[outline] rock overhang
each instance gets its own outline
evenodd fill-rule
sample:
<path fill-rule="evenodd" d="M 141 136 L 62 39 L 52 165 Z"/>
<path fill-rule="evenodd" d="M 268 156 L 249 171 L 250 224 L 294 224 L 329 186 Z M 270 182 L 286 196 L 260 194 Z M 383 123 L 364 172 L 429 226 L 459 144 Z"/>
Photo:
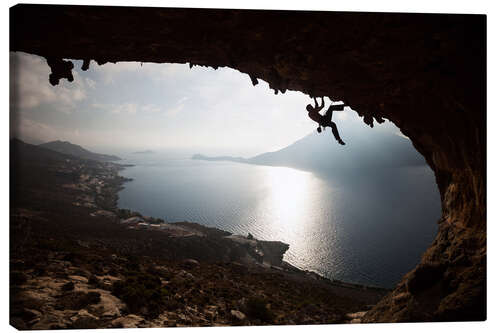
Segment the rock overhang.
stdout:
<path fill-rule="evenodd" d="M 52 69 L 51 83 L 56 84 L 58 78 L 71 79 L 71 66 L 62 59 L 82 59 L 86 68 L 91 59 L 99 63 L 129 61 L 164 63 L 186 63 L 216 68 L 228 66 L 250 76 L 249 82 L 266 81 L 275 93 L 296 90 L 312 96 L 325 96 L 346 102 L 371 126 L 385 117 L 395 123 L 424 157 L 434 171 L 441 195 L 443 214 L 438 235 L 415 270 L 409 273 L 392 293 L 367 315 L 367 320 L 375 321 L 448 320 L 475 320 L 485 318 L 486 182 L 486 15 L 280 11 L 120 7 L 17 5 L 11 8 L 10 50 L 27 52 L 45 57 Z M 431 276 L 434 283 L 418 283 L 429 272 L 440 272 Z M 424 308 L 421 296 L 430 294 Z M 467 292 L 466 304 L 459 303 Z M 472 303 L 479 310 L 471 310 Z"/>

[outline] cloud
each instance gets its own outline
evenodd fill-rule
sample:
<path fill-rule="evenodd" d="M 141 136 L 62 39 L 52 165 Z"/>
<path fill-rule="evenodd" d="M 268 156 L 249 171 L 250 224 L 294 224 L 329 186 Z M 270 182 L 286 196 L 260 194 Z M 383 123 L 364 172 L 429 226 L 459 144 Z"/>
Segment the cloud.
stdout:
<path fill-rule="evenodd" d="M 174 107 L 167 110 L 165 113 L 166 116 L 171 118 L 176 116 L 184 107 L 184 105 L 178 105 Z"/>
<path fill-rule="evenodd" d="M 85 81 L 87 85 L 88 86 L 93 89 L 95 89 L 96 83 L 95 81 L 89 78 L 85 78 Z"/>
<path fill-rule="evenodd" d="M 178 76 L 182 74 L 186 75 L 186 64 L 162 64 L 150 63 L 128 62 L 107 63 L 99 66 L 95 61 L 91 61 L 91 70 L 95 72 L 100 78 L 104 84 L 109 85 L 115 84 L 120 78 L 120 75 L 127 74 L 132 74 L 136 75 L 136 78 L 141 76 L 146 77 L 154 81 L 163 80 Z"/>
<path fill-rule="evenodd" d="M 27 138 L 30 139 L 35 139 L 44 142 L 55 140 L 60 138 L 60 132 L 53 127 L 44 123 L 32 120 L 24 117 L 19 117 L 21 118 L 15 120 L 15 123 L 11 127 L 11 136 L 17 137 L 23 139 Z"/>
<path fill-rule="evenodd" d="M 61 81 L 60 85 L 53 87 L 47 82 L 50 69 L 43 58 L 21 53 L 11 55 L 11 67 L 17 71 L 15 76 L 17 96 L 24 96 L 15 100 L 19 107 L 11 109 L 32 120 L 22 122 L 23 131 L 44 140 L 65 138 L 87 144 L 118 146 L 148 146 L 157 143 L 163 146 L 188 147 L 236 147 L 250 150 L 255 153 L 277 149 L 287 145 L 315 129 L 314 123 L 308 118 L 304 108 L 311 100 L 299 92 L 288 92 L 277 96 L 262 82 L 256 87 L 252 86 L 249 76 L 228 68 L 214 69 L 175 64 L 144 64 L 128 62 L 98 66 L 94 61 L 88 71 L 80 71 L 79 61 L 75 61 L 75 82 Z M 78 107 L 81 111 L 61 116 L 57 111 L 72 110 Z M 115 140 L 117 135 L 124 137 L 119 141 Z M 29 108 L 23 111 L 20 107 Z"/>
<path fill-rule="evenodd" d="M 126 115 L 135 115 L 139 113 L 146 113 L 153 114 L 161 112 L 162 108 L 156 104 L 152 104 L 140 105 L 136 103 L 109 104 L 99 103 L 92 103 L 89 107 L 100 110 L 108 111 L 113 114 Z"/>
<path fill-rule="evenodd" d="M 74 81 L 70 83 L 63 79 L 58 86 L 51 86 L 48 80 L 50 69 L 44 58 L 24 53 L 16 53 L 10 52 L 10 103 L 14 108 L 25 109 L 30 109 L 38 107 L 45 104 L 49 104 L 55 109 L 67 113 L 75 109 L 77 102 L 82 101 L 87 95 L 83 81 L 79 74 L 74 71 Z"/>
<path fill-rule="evenodd" d="M 154 104 L 148 104 L 141 107 L 141 112 L 152 113 L 159 113 L 161 111 L 161 107 L 158 106 Z"/>
<path fill-rule="evenodd" d="M 396 131 L 395 132 L 396 135 L 411 141 L 410 138 L 401 133 L 401 132 L 399 129 Z"/>
<path fill-rule="evenodd" d="M 124 103 L 126 104 L 115 105 L 111 107 L 110 112 L 116 114 L 128 114 L 135 115 L 137 112 L 137 108 L 138 108 L 137 104 L 133 103 Z"/>
<path fill-rule="evenodd" d="M 165 113 L 166 116 L 172 118 L 176 116 L 178 114 L 183 110 L 185 106 L 185 102 L 189 100 L 188 99 L 187 97 L 182 97 L 181 99 L 177 101 L 176 106 L 167 110 Z"/>

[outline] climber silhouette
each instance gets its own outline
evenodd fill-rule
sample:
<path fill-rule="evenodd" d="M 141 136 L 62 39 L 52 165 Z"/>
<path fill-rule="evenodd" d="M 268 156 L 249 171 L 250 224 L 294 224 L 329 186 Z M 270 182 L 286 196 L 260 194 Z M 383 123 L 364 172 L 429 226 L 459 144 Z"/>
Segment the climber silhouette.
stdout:
<path fill-rule="evenodd" d="M 313 120 L 319 124 L 317 129 L 318 133 L 321 133 L 321 127 L 331 127 L 333 135 L 340 145 L 345 145 L 345 144 L 340 137 L 336 124 L 332 121 L 333 111 L 343 111 L 345 104 L 338 104 L 336 105 L 332 104 L 328 109 L 325 114 L 326 115 L 321 115 L 319 112 L 323 109 L 324 105 L 324 99 L 322 96 L 321 101 L 321 105 L 318 105 L 316 98 L 313 99 L 315 104 L 314 108 L 310 103 L 305 107 L 308 112 L 308 116 Z"/>

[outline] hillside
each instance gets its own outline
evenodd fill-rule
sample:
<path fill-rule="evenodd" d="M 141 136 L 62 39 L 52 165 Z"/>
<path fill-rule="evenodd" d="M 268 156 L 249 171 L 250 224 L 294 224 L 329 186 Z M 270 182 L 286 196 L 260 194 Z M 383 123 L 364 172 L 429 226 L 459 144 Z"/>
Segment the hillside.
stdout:
<path fill-rule="evenodd" d="M 351 136 L 346 146 L 341 146 L 335 143 L 330 133 L 313 133 L 278 151 L 261 154 L 249 159 L 248 162 L 257 164 L 287 166 L 311 170 L 382 168 L 416 165 L 424 165 L 425 161 L 421 155 L 414 149 L 409 140 L 393 134 L 378 134 L 376 138 L 369 136 Z"/>
<path fill-rule="evenodd" d="M 89 151 L 78 145 L 70 143 L 71 142 L 56 140 L 58 141 L 47 142 L 38 146 L 48 149 L 61 153 L 73 156 L 80 158 L 94 160 L 103 162 L 120 160 L 120 158 L 116 156 L 112 155 L 100 154 Z"/>
<path fill-rule="evenodd" d="M 250 237 L 232 235 L 223 231 L 187 222 L 169 223 L 116 207 L 116 195 L 125 179 L 119 176 L 120 165 L 76 158 L 15 140 L 11 143 L 10 250 L 10 324 L 18 329 L 27 330 L 188 326 L 325 324 L 351 322 L 378 301 L 388 290 L 366 287 L 325 279 L 311 272 L 301 271 L 282 261 L 282 255 L 289 247 L 281 242 L 260 241 Z M 131 216 L 148 223 L 129 224 Z"/>
<path fill-rule="evenodd" d="M 11 165 L 14 161 L 18 161 L 19 163 L 46 164 L 52 162 L 61 162 L 65 160 L 68 156 L 66 154 L 52 150 L 42 146 L 38 146 L 26 143 L 21 140 L 13 137 L 10 141 L 10 155 Z"/>
<path fill-rule="evenodd" d="M 288 146 L 277 151 L 264 153 L 247 159 L 239 157 L 230 157 L 226 156 L 212 157 L 196 154 L 191 158 L 212 161 L 230 161 L 262 165 L 291 167 L 320 173 L 333 170 L 347 172 L 351 170 L 368 169 L 386 169 L 394 167 L 425 165 L 425 160 L 415 149 L 409 140 L 395 134 L 379 132 L 375 133 L 353 133 L 344 136 L 347 146 L 341 146 L 336 143 L 329 132 L 319 134 L 315 132 L 302 138 Z"/>

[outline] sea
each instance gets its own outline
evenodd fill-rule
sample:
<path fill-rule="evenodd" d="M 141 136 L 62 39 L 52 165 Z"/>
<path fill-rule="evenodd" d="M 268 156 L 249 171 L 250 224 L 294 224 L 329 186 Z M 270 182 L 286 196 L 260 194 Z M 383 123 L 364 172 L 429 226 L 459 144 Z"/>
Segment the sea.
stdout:
<path fill-rule="evenodd" d="M 441 212 L 439 194 L 433 173 L 428 166 L 403 167 L 380 170 L 357 170 L 348 175 L 332 170 L 328 174 L 285 167 L 265 166 L 232 162 L 193 160 L 190 154 L 155 153 L 125 154 L 120 162 L 135 165 L 120 172 L 122 176 L 132 178 L 119 193 L 118 207 L 138 211 L 144 215 L 162 218 L 169 222 L 190 221 L 242 235 L 250 233 L 258 239 L 283 241 L 291 246 L 285 254 L 284 260 L 301 269 L 315 272 L 325 277 L 352 283 L 391 288 L 410 270 L 418 263 L 422 254 L 435 237 Z"/>

